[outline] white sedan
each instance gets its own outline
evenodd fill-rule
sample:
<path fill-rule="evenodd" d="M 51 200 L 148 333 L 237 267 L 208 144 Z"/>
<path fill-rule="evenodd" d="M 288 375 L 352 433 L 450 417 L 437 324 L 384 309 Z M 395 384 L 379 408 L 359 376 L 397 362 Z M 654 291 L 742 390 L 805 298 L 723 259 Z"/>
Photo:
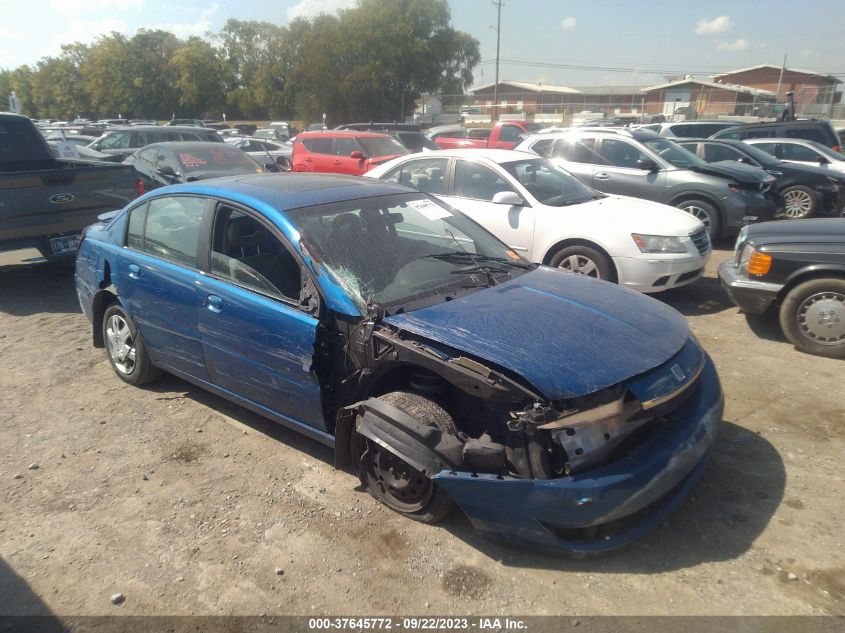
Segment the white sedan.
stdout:
<path fill-rule="evenodd" d="M 709 238 L 702 222 L 679 209 L 650 201 L 596 192 L 545 159 L 527 153 L 504 150 L 462 150 L 443 150 L 424 155 L 413 154 L 395 159 L 369 171 L 365 176 L 398 182 L 432 194 L 468 215 L 526 258 L 532 261 L 615 282 L 635 290 L 652 293 L 687 284 L 701 277 L 711 252 Z"/>

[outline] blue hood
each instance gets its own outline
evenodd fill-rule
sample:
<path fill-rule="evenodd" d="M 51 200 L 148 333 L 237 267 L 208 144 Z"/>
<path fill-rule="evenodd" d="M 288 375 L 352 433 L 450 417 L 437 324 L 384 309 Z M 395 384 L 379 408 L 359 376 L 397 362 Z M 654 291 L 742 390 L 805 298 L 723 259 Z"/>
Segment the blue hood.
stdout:
<path fill-rule="evenodd" d="M 499 366 L 521 376 L 546 397 L 553 400 L 585 395 L 616 384 L 665 363 L 681 349 L 690 337 L 688 325 L 678 312 L 654 299 L 609 283 L 545 267 L 541 267 L 508 282 L 430 307 L 388 317 L 385 321 L 406 331 Z"/>

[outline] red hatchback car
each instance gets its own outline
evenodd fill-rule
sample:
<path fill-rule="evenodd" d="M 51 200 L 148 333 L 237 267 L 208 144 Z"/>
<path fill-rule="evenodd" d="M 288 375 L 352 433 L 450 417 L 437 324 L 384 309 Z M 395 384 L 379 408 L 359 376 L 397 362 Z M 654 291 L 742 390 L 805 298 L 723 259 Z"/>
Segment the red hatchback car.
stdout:
<path fill-rule="evenodd" d="M 371 132 L 333 130 L 329 131 L 300 133 L 296 137 L 292 153 L 292 172 L 322 172 L 361 175 L 377 165 L 410 152 L 390 135 Z"/>

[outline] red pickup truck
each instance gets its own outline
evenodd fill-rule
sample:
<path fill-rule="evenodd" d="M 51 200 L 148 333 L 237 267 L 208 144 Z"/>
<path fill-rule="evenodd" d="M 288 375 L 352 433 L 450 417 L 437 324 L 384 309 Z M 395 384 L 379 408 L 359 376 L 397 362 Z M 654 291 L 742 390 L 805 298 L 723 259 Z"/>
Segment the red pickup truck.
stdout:
<path fill-rule="evenodd" d="M 542 128 L 541 124 L 522 121 L 499 121 L 493 127 L 488 138 L 471 138 L 467 128 L 456 128 L 454 135 L 435 135 L 434 142 L 442 149 L 462 149 L 466 148 L 481 149 L 512 149 L 519 143 L 521 135 L 535 132 Z"/>

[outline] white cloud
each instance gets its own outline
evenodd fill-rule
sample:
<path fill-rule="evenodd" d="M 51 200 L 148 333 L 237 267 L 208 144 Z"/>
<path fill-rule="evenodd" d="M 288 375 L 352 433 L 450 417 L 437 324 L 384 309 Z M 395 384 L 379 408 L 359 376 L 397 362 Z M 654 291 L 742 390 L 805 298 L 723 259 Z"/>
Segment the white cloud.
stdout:
<path fill-rule="evenodd" d="M 728 16 L 719 16 L 711 20 L 703 19 L 698 21 L 694 32 L 698 35 L 711 35 L 725 32 L 733 28 L 734 24 Z"/>
<path fill-rule="evenodd" d="M 113 18 L 106 18 L 99 20 L 67 20 L 61 34 L 51 39 L 36 57 L 40 59 L 47 56 L 54 56 L 60 54 L 62 45 L 78 42 L 90 44 L 100 37 L 108 35 L 112 32 L 117 32 L 128 36 L 129 28 L 126 22 Z"/>
<path fill-rule="evenodd" d="M 121 10 L 126 10 L 130 8 L 138 8 L 143 6 L 145 0 L 50 0 L 50 5 L 56 12 L 77 14 L 87 12 L 102 11 L 113 8 Z"/>
<path fill-rule="evenodd" d="M 200 12 L 196 21 L 188 23 L 173 23 L 159 24 L 149 27 L 152 30 L 158 29 L 159 30 L 169 31 L 181 39 L 186 39 L 192 36 L 202 37 L 208 32 L 212 30 L 212 26 L 211 17 L 219 11 L 219 5 L 215 3 Z"/>
<path fill-rule="evenodd" d="M 749 48 L 750 44 L 748 40 L 744 38 L 739 38 L 735 40 L 730 42 L 722 42 L 716 47 L 720 50 L 732 52 L 736 52 L 745 50 Z"/>
<path fill-rule="evenodd" d="M 297 4 L 287 10 L 287 17 L 289 21 L 300 17 L 308 19 L 316 17 L 321 13 L 330 14 L 335 14 L 340 10 L 354 7 L 357 0 L 301 0 Z"/>
<path fill-rule="evenodd" d="M 564 31 L 569 31 L 573 30 L 576 26 L 576 19 L 573 17 L 568 17 L 563 19 L 561 23 L 561 29 L 566 30 Z"/>

